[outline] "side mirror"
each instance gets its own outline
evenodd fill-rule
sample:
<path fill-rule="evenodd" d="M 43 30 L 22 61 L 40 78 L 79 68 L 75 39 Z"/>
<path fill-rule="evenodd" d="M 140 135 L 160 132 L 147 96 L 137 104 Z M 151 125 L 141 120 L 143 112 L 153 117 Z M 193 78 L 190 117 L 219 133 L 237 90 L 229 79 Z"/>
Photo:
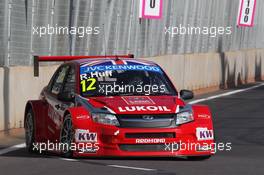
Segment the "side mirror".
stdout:
<path fill-rule="evenodd" d="M 181 90 L 180 93 L 181 98 L 185 100 L 188 100 L 194 98 L 194 95 L 192 91 L 186 90 Z"/>
<path fill-rule="evenodd" d="M 63 92 L 59 93 L 57 97 L 58 99 L 58 100 L 66 102 L 73 102 L 75 97 L 74 93 L 72 92 Z"/>

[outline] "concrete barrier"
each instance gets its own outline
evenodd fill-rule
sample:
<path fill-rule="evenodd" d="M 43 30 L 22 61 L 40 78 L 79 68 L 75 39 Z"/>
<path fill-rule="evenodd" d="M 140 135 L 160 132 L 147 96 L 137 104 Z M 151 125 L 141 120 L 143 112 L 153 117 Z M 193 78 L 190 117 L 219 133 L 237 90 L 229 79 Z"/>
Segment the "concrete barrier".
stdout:
<path fill-rule="evenodd" d="M 169 55 L 147 58 L 144 59 L 153 61 L 162 66 L 178 89 L 186 89 L 195 90 L 195 92 L 206 92 L 222 88 L 230 88 L 242 84 L 264 79 L 264 49 L 253 49 L 251 50 L 243 50 L 234 52 L 218 53 L 193 54 L 179 55 Z M 23 126 L 23 115 L 25 104 L 28 99 L 37 99 L 43 87 L 48 84 L 49 81 L 57 66 L 44 66 L 40 67 L 40 77 L 33 77 L 33 68 L 26 66 L 20 66 L 4 68 L 0 68 L 0 90 L 3 95 L 0 98 L 0 130 L 11 128 L 18 128 Z"/>
<path fill-rule="evenodd" d="M 264 72 L 263 69 L 263 63 L 264 59 L 263 50 L 245 50 L 247 51 L 235 52 L 229 52 L 225 53 L 225 55 L 223 67 L 224 74 L 223 81 L 226 88 L 234 87 L 235 86 L 246 83 L 254 82 L 254 81 L 263 79 Z"/>
<path fill-rule="evenodd" d="M 190 89 L 192 90 L 208 88 L 219 86 L 221 79 L 221 60 L 219 54 L 215 53 L 211 53 L 207 54 L 198 54 L 176 55 L 169 55 L 151 58 L 145 58 L 158 63 L 168 74 L 172 79 L 173 83 L 175 84 L 178 89 Z"/>
<path fill-rule="evenodd" d="M 234 52 L 218 53 L 193 54 L 179 55 L 168 55 L 156 57 L 148 58 L 144 58 L 158 63 L 168 74 L 178 89 L 187 89 L 194 90 L 197 92 L 206 90 L 215 90 L 221 88 L 229 88 L 234 87 L 241 84 L 253 82 L 259 80 L 264 79 L 264 49 L 256 49 L 252 50 L 243 50 Z"/>
<path fill-rule="evenodd" d="M 8 100 L 5 101 L 5 104 L 8 104 L 9 108 L 5 108 L 5 121 L 9 121 L 5 123 L 5 128 L 18 128 L 23 127 L 23 115 L 25 107 L 27 100 L 32 99 L 38 99 L 40 93 L 44 86 L 46 86 L 57 67 L 58 66 L 46 66 L 40 67 L 40 77 L 33 77 L 33 68 L 24 66 L 15 66 L 17 67 L 7 67 L 8 71 L 4 72 L 8 74 L 8 79 L 5 86 L 9 88 L 4 89 L 4 93 L 8 94 Z"/>

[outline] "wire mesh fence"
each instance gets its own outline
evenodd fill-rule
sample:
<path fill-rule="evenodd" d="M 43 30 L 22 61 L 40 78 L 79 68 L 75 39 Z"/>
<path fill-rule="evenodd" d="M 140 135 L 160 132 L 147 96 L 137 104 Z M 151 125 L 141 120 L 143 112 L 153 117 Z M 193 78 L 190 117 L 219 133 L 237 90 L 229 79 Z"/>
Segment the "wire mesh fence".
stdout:
<path fill-rule="evenodd" d="M 120 54 L 133 53 L 137 57 L 146 57 L 169 54 L 201 53 L 229 51 L 252 48 L 263 48 L 264 44 L 264 24 L 263 15 L 264 1 L 257 1 L 255 24 L 253 28 L 239 27 L 236 26 L 237 14 L 240 0 L 164 0 L 162 19 L 158 20 L 143 19 L 139 19 L 139 4 L 140 0 L 33 0 L 0 0 L 0 65 L 28 65 L 32 64 L 32 55 L 90 55 L 113 54 Z M 173 36 L 166 34 L 166 28 L 179 26 L 206 27 L 210 28 L 215 27 L 231 27 L 231 34 L 225 35 L 216 35 L 216 36 L 192 34 L 178 35 Z M 69 29 L 72 28 L 84 30 L 82 27 L 89 27 L 90 34 L 75 33 L 59 34 L 46 34 L 41 36 L 32 29 L 49 26 L 57 29 L 60 27 Z"/>

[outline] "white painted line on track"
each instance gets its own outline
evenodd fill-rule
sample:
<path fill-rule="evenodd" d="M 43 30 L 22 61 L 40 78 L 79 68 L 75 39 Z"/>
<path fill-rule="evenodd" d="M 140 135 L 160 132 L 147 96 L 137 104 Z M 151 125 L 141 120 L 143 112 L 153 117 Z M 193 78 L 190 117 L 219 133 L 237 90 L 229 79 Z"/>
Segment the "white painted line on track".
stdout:
<path fill-rule="evenodd" d="M 210 100 L 223 97 L 228 96 L 239 93 L 247 91 L 258 88 L 259 87 L 264 86 L 264 83 L 262 83 L 257 85 L 256 85 L 248 88 L 236 90 L 228 92 L 221 94 L 208 97 L 200 99 L 199 99 L 189 102 L 189 104 L 194 104 Z"/>
<path fill-rule="evenodd" d="M 156 169 L 152 169 L 139 167 L 132 167 L 128 166 L 116 165 L 105 165 L 105 166 L 117 168 L 130 169 L 136 170 L 147 171 L 158 171 Z M 68 161 L 73 162 L 77 162 L 80 161 L 76 159 L 64 158 L 60 158 L 60 160 Z"/>
<path fill-rule="evenodd" d="M 156 169 L 152 169 L 139 167 L 134 167 L 119 165 L 105 165 L 105 166 L 117 168 L 130 169 L 136 170 L 147 171 L 157 171 Z M 64 158 L 60 158 L 60 160 L 68 161 L 73 162 L 77 162 L 80 161 L 76 159 Z"/>
<path fill-rule="evenodd" d="M 77 162 L 79 160 L 67 158 L 59 158 L 62 160 L 74 162 Z"/>
<path fill-rule="evenodd" d="M 24 143 L 20 144 L 19 144 L 6 148 L 0 150 L 0 155 L 1 155 L 14 151 L 18 150 L 22 148 L 25 148 L 26 146 L 26 144 Z"/>
<path fill-rule="evenodd" d="M 144 168 L 138 167 L 132 167 L 128 166 L 114 165 L 108 165 L 106 166 L 118 168 L 131 169 L 145 171 L 158 171 L 155 169 Z"/>

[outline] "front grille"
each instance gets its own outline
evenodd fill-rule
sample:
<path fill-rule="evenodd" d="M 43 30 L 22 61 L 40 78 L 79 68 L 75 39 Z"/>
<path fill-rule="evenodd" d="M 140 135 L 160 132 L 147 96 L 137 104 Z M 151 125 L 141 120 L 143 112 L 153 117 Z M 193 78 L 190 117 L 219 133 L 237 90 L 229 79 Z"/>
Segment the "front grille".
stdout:
<path fill-rule="evenodd" d="M 147 115 L 150 116 L 151 116 L 155 119 L 172 119 L 174 118 L 174 114 L 121 114 L 117 116 L 120 117 L 120 118 L 125 120 L 128 119 L 142 119 L 142 117 Z"/>
<path fill-rule="evenodd" d="M 127 138 L 175 138 L 175 133 L 126 133 L 125 136 Z"/>
<path fill-rule="evenodd" d="M 140 114 L 142 115 L 117 115 L 120 125 L 120 127 L 125 128 L 164 128 L 175 127 L 175 119 L 174 121 L 175 115 L 173 114 L 158 114 L 152 115 L 154 114 L 148 115 L 143 114 L 145 115 Z M 146 119 L 143 117 L 147 116 L 152 119 Z"/>
<path fill-rule="evenodd" d="M 164 144 L 121 144 L 123 145 L 119 145 L 119 147 L 122 151 L 135 152 L 152 152 L 159 151 L 157 152 L 164 151 L 169 151 L 167 150 L 166 149 L 166 145 Z"/>

